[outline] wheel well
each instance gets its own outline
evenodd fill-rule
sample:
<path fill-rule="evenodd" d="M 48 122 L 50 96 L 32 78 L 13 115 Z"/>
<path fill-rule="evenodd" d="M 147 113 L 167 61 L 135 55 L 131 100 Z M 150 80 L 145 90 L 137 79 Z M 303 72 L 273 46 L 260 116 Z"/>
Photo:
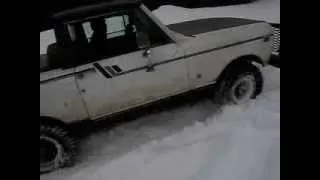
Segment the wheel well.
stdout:
<path fill-rule="evenodd" d="M 83 137 L 87 135 L 92 131 L 94 130 L 94 125 L 92 121 L 88 120 L 79 121 L 76 123 L 74 123 L 68 124 L 58 119 L 50 117 L 44 116 L 40 116 L 40 125 L 57 126 L 63 128 L 73 135 L 74 136 L 79 138 Z"/>
<path fill-rule="evenodd" d="M 222 80 L 227 74 L 232 72 L 232 70 L 237 69 L 249 64 L 252 64 L 252 62 L 258 63 L 259 64 L 263 66 L 264 66 L 264 64 L 262 60 L 257 56 L 253 55 L 245 55 L 247 56 L 243 56 L 231 61 L 224 69 L 219 76 L 218 81 Z"/>
<path fill-rule="evenodd" d="M 62 121 L 61 120 L 50 117 L 44 116 L 40 116 L 40 125 L 43 124 L 55 126 L 59 126 L 61 127 L 68 128 L 68 125 L 66 124 Z"/>
<path fill-rule="evenodd" d="M 254 55 L 244 55 L 246 56 L 242 56 L 236 59 L 231 61 L 227 66 L 227 68 L 233 68 L 234 66 L 236 67 L 240 65 L 241 66 L 243 64 L 252 64 L 252 62 L 258 63 L 259 64 L 263 66 L 264 66 L 264 63 L 263 62 L 258 56 Z"/>

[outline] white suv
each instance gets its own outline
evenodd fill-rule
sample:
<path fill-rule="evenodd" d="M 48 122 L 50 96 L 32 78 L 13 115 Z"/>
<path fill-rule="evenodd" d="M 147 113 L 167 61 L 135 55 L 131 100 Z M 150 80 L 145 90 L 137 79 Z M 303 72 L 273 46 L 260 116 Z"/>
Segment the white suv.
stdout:
<path fill-rule="evenodd" d="M 40 173 L 47 172 L 64 166 L 72 162 L 76 146 L 75 139 L 68 129 L 70 123 L 86 120 L 98 120 L 110 115 L 157 101 L 161 99 L 179 94 L 210 85 L 216 84 L 218 88 L 214 93 L 217 100 L 221 103 L 228 103 L 239 104 L 257 96 L 262 91 L 263 79 L 259 69 L 267 64 L 272 51 L 272 29 L 270 25 L 264 22 L 246 19 L 230 18 L 215 18 L 184 22 L 167 26 L 163 25 L 147 8 L 138 1 L 132 1 L 111 2 L 89 5 L 65 10 L 52 15 L 50 19 L 51 25 L 41 26 L 40 35 Z"/>

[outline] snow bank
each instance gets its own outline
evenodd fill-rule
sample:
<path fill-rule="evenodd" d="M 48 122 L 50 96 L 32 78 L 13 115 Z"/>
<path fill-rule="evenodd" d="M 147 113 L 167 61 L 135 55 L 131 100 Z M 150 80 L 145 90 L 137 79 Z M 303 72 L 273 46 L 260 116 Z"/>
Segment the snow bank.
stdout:
<path fill-rule="evenodd" d="M 266 21 L 272 23 L 280 23 L 280 0 L 257 0 L 257 1 L 247 4 L 229 6 L 217 7 L 199 8 L 191 9 L 185 8 L 169 5 L 162 6 L 152 12 L 165 24 L 172 24 L 185 21 L 200 19 L 216 17 L 229 17 L 246 18 Z"/>

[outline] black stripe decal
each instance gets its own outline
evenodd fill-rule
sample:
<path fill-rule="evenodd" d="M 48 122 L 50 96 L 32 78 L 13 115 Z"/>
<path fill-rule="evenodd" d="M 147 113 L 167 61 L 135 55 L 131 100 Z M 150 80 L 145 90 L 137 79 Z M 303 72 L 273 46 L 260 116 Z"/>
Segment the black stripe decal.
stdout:
<path fill-rule="evenodd" d="M 258 37 L 251 39 L 243 41 L 242 41 L 235 43 L 219 47 L 203 51 L 189 55 L 188 55 L 183 58 L 188 58 L 194 56 L 195 56 L 206 53 L 213 51 L 219 50 L 227 48 L 238 45 L 246 43 L 257 40 L 265 38 L 267 36 L 261 36 L 259 37 Z"/>
<path fill-rule="evenodd" d="M 156 66 L 168 63 L 182 59 L 187 58 L 194 56 L 200 55 L 206 53 L 213 51 L 219 50 L 242 44 L 249 43 L 247 42 L 255 41 L 261 39 L 263 39 L 267 37 L 272 36 L 272 34 L 267 34 L 269 35 L 261 36 L 243 41 L 241 41 L 227 45 L 215 48 L 210 49 L 192 54 L 185 56 L 180 57 L 172 59 L 153 64 Z M 147 69 L 147 66 L 143 66 L 141 67 L 136 68 L 126 71 L 124 71 L 113 76 L 119 76 L 138 71 L 142 70 Z M 103 67 L 99 64 L 97 63 L 92 64 L 107 78 L 112 78 L 112 76 L 105 71 Z M 41 83 L 39 84 L 48 82 L 50 81 L 62 79 L 75 74 L 71 73 L 69 74 L 68 74 L 57 77 L 42 81 L 39 82 Z"/>
<path fill-rule="evenodd" d="M 97 70 L 103 74 L 106 78 L 112 78 L 112 76 L 106 72 L 104 68 L 99 64 L 97 63 L 93 63 L 93 66 L 97 68 Z"/>
<path fill-rule="evenodd" d="M 271 34 L 264 36 L 260 36 L 255 38 L 231 44 L 219 47 L 210 49 L 203 51 L 192 54 L 185 56 L 180 57 L 171 59 L 157 63 L 154 64 L 154 66 L 156 66 L 168 63 L 179 60 L 192 57 L 193 56 L 195 56 L 210 52 L 227 48 L 238 45 L 261 39 L 265 39 L 264 38 L 272 35 Z M 137 71 L 143 70 L 148 68 L 147 66 L 143 66 L 138 68 L 137 68 L 126 71 L 124 71 L 116 75 L 117 76 L 123 75 Z"/>

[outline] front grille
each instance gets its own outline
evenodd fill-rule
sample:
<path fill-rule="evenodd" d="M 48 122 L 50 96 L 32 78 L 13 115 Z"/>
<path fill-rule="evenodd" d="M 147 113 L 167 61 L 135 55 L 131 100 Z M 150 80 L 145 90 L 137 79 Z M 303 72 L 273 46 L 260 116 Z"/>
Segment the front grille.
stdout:
<path fill-rule="evenodd" d="M 273 32 L 273 52 L 280 52 L 280 24 L 272 24 Z"/>

